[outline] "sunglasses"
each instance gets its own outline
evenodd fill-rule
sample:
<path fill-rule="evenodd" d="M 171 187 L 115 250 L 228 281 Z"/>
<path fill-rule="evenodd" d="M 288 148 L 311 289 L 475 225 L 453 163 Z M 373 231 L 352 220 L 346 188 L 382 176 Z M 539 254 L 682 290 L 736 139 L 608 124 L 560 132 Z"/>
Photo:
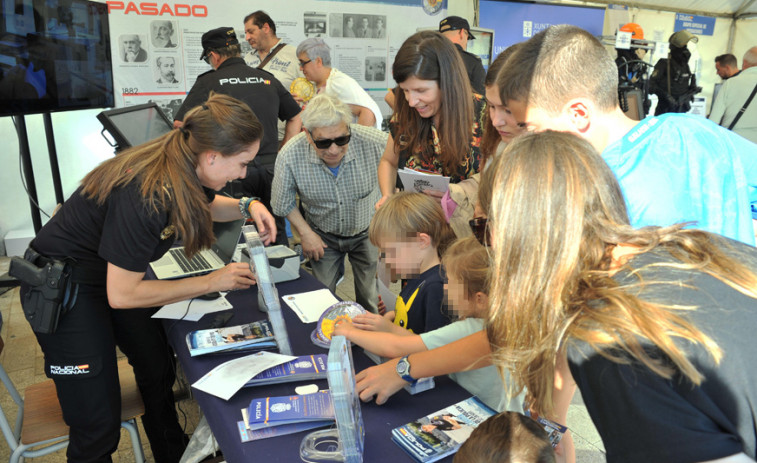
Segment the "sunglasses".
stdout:
<path fill-rule="evenodd" d="M 313 60 L 309 60 L 305 61 L 299 60 L 299 63 L 300 67 L 304 67 L 304 66 L 312 61 Z"/>
<path fill-rule="evenodd" d="M 309 132 L 315 146 L 319 149 L 327 149 L 331 147 L 332 143 L 340 147 L 348 144 L 351 138 L 351 133 L 332 139 L 315 139 L 310 131 Z"/>
<path fill-rule="evenodd" d="M 480 217 L 472 219 L 468 222 L 472 232 L 475 237 L 482 245 L 487 246 L 489 241 L 488 237 L 487 222 L 488 222 L 487 218 Z"/>

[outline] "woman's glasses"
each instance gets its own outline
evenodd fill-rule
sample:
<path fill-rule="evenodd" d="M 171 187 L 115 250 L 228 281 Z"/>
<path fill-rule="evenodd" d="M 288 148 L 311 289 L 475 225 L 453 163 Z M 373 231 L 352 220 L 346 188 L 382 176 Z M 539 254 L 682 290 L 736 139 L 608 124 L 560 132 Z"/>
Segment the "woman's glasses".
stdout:
<path fill-rule="evenodd" d="M 310 133 L 311 138 L 316 148 L 321 149 L 327 149 L 331 147 L 332 143 L 338 146 L 343 146 L 349 143 L 351 137 L 351 133 L 332 139 L 315 139 L 312 135 L 312 133 Z"/>
<path fill-rule="evenodd" d="M 472 219 L 468 222 L 474 236 L 482 245 L 487 246 L 489 241 L 488 237 L 487 224 L 488 218 L 482 217 Z"/>

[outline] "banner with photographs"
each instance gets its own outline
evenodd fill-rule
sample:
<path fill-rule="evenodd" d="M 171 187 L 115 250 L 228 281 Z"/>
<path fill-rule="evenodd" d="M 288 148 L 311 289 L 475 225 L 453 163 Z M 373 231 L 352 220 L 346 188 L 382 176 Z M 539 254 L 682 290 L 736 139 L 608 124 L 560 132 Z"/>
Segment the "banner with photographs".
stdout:
<path fill-rule="evenodd" d="M 242 57 L 252 49 L 245 40 L 243 18 L 256 9 L 236 3 L 189 0 L 180 5 L 163 4 L 162 9 L 147 6 L 155 4 L 108 1 L 109 10 L 116 107 L 156 101 L 170 119 L 200 74 L 211 70 L 210 66 L 200 59 L 202 53 L 201 36 L 206 31 L 223 26 L 235 27 L 242 49 Z M 398 49 L 407 37 L 421 28 L 436 28 L 446 12 L 446 0 L 391 0 L 350 2 L 307 0 L 291 0 L 287 2 L 274 2 L 264 8 L 276 24 L 277 36 L 295 47 L 307 37 L 323 37 L 331 48 L 332 66 L 351 76 L 361 84 L 377 102 L 386 116 L 391 112 L 383 99 L 387 91 L 395 85 L 391 75 L 391 64 Z M 387 14 L 390 4 L 392 15 Z"/>

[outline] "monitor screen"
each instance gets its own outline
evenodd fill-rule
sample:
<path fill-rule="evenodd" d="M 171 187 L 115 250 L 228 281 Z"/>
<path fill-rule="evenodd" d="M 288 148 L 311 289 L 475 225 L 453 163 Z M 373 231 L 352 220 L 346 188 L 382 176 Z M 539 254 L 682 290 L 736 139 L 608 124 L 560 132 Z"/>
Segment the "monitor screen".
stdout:
<path fill-rule="evenodd" d="M 109 35 L 108 8 L 106 4 L 85 0 L 0 0 L 0 116 L 114 106 L 114 100 Z"/>
<path fill-rule="evenodd" d="M 481 59 L 484 69 L 487 70 L 493 58 L 494 32 L 495 30 L 477 27 L 471 27 L 471 31 L 476 38 L 475 40 L 468 40 L 466 51 L 475 55 Z M 416 29 L 416 31 L 432 30 L 437 31 L 438 29 L 434 27 L 421 27 Z"/>
<path fill-rule="evenodd" d="M 488 68 L 493 58 L 492 57 L 494 38 L 494 31 L 490 29 L 487 29 L 472 27 L 471 31 L 476 38 L 475 40 L 469 40 L 467 44 L 467 51 L 481 58 L 484 69 L 488 71 Z"/>
<path fill-rule="evenodd" d="M 120 149 L 140 145 L 170 132 L 173 128 L 172 124 L 154 102 L 101 112 L 97 117 L 116 142 Z"/>

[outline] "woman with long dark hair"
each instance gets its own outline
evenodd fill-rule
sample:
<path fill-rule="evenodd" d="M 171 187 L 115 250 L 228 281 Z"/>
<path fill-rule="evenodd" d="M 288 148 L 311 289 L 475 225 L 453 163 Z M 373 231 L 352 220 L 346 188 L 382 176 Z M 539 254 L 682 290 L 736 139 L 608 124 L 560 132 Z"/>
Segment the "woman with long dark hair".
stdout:
<path fill-rule="evenodd" d="M 479 148 L 481 136 L 481 118 L 484 111 L 483 99 L 472 91 L 462 60 L 451 41 L 435 31 L 421 31 L 408 38 L 397 53 L 393 66 L 393 76 L 400 90 L 395 92 L 396 96 L 394 114 L 390 122 L 390 136 L 379 167 L 378 175 L 382 198 L 377 204 L 377 209 L 395 191 L 396 174 L 399 167 L 436 173 L 450 177 L 450 182 L 455 183 L 470 177 L 479 171 Z M 441 199 L 443 192 L 426 190 L 428 194 Z"/>
<path fill-rule="evenodd" d="M 159 321 L 150 318 L 156 307 L 212 292 L 247 288 L 254 282 L 248 264 L 234 263 L 204 276 L 164 281 L 143 279 L 149 263 L 160 258 L 179 237 L 189 257 L 213 242 L 212 221 L 228 221 L 244 217 L 253 218 L 266 242 L 276 235 L 272 216 L 259 201 L 248 198 L 237 200 L 214 194 L 230 180 L 245 177 L 247 166 L 258 152 L 263 128 L 247 105 L 229 96 L 212 94 L 206 103 L 187 112 L 183 127 L 140 146 L 134 147 L 99 165 L 83 179 L 82 184 L 30 243 L 30 250 L 42 256 L 67 262 L 72 268 L 72 304 L 60 318 L 54 333 L 35 333 L 45 356 L 45 373 L 54 380 L 66 423 L 70 426 L 69 461 L 109 461 L 120 437 L 120 394 L 116 358 L 117 345 L 134 368 L 136 379 L 146 407 L 143 422 L 156 462 L 179 462 L 187 440 L 177 420 L 172 389 L 175 375 L 172 356 Z M 31 303 L 34 288 L 24 282 L 20 293 L 25 310 L 35 310 Z"/>

